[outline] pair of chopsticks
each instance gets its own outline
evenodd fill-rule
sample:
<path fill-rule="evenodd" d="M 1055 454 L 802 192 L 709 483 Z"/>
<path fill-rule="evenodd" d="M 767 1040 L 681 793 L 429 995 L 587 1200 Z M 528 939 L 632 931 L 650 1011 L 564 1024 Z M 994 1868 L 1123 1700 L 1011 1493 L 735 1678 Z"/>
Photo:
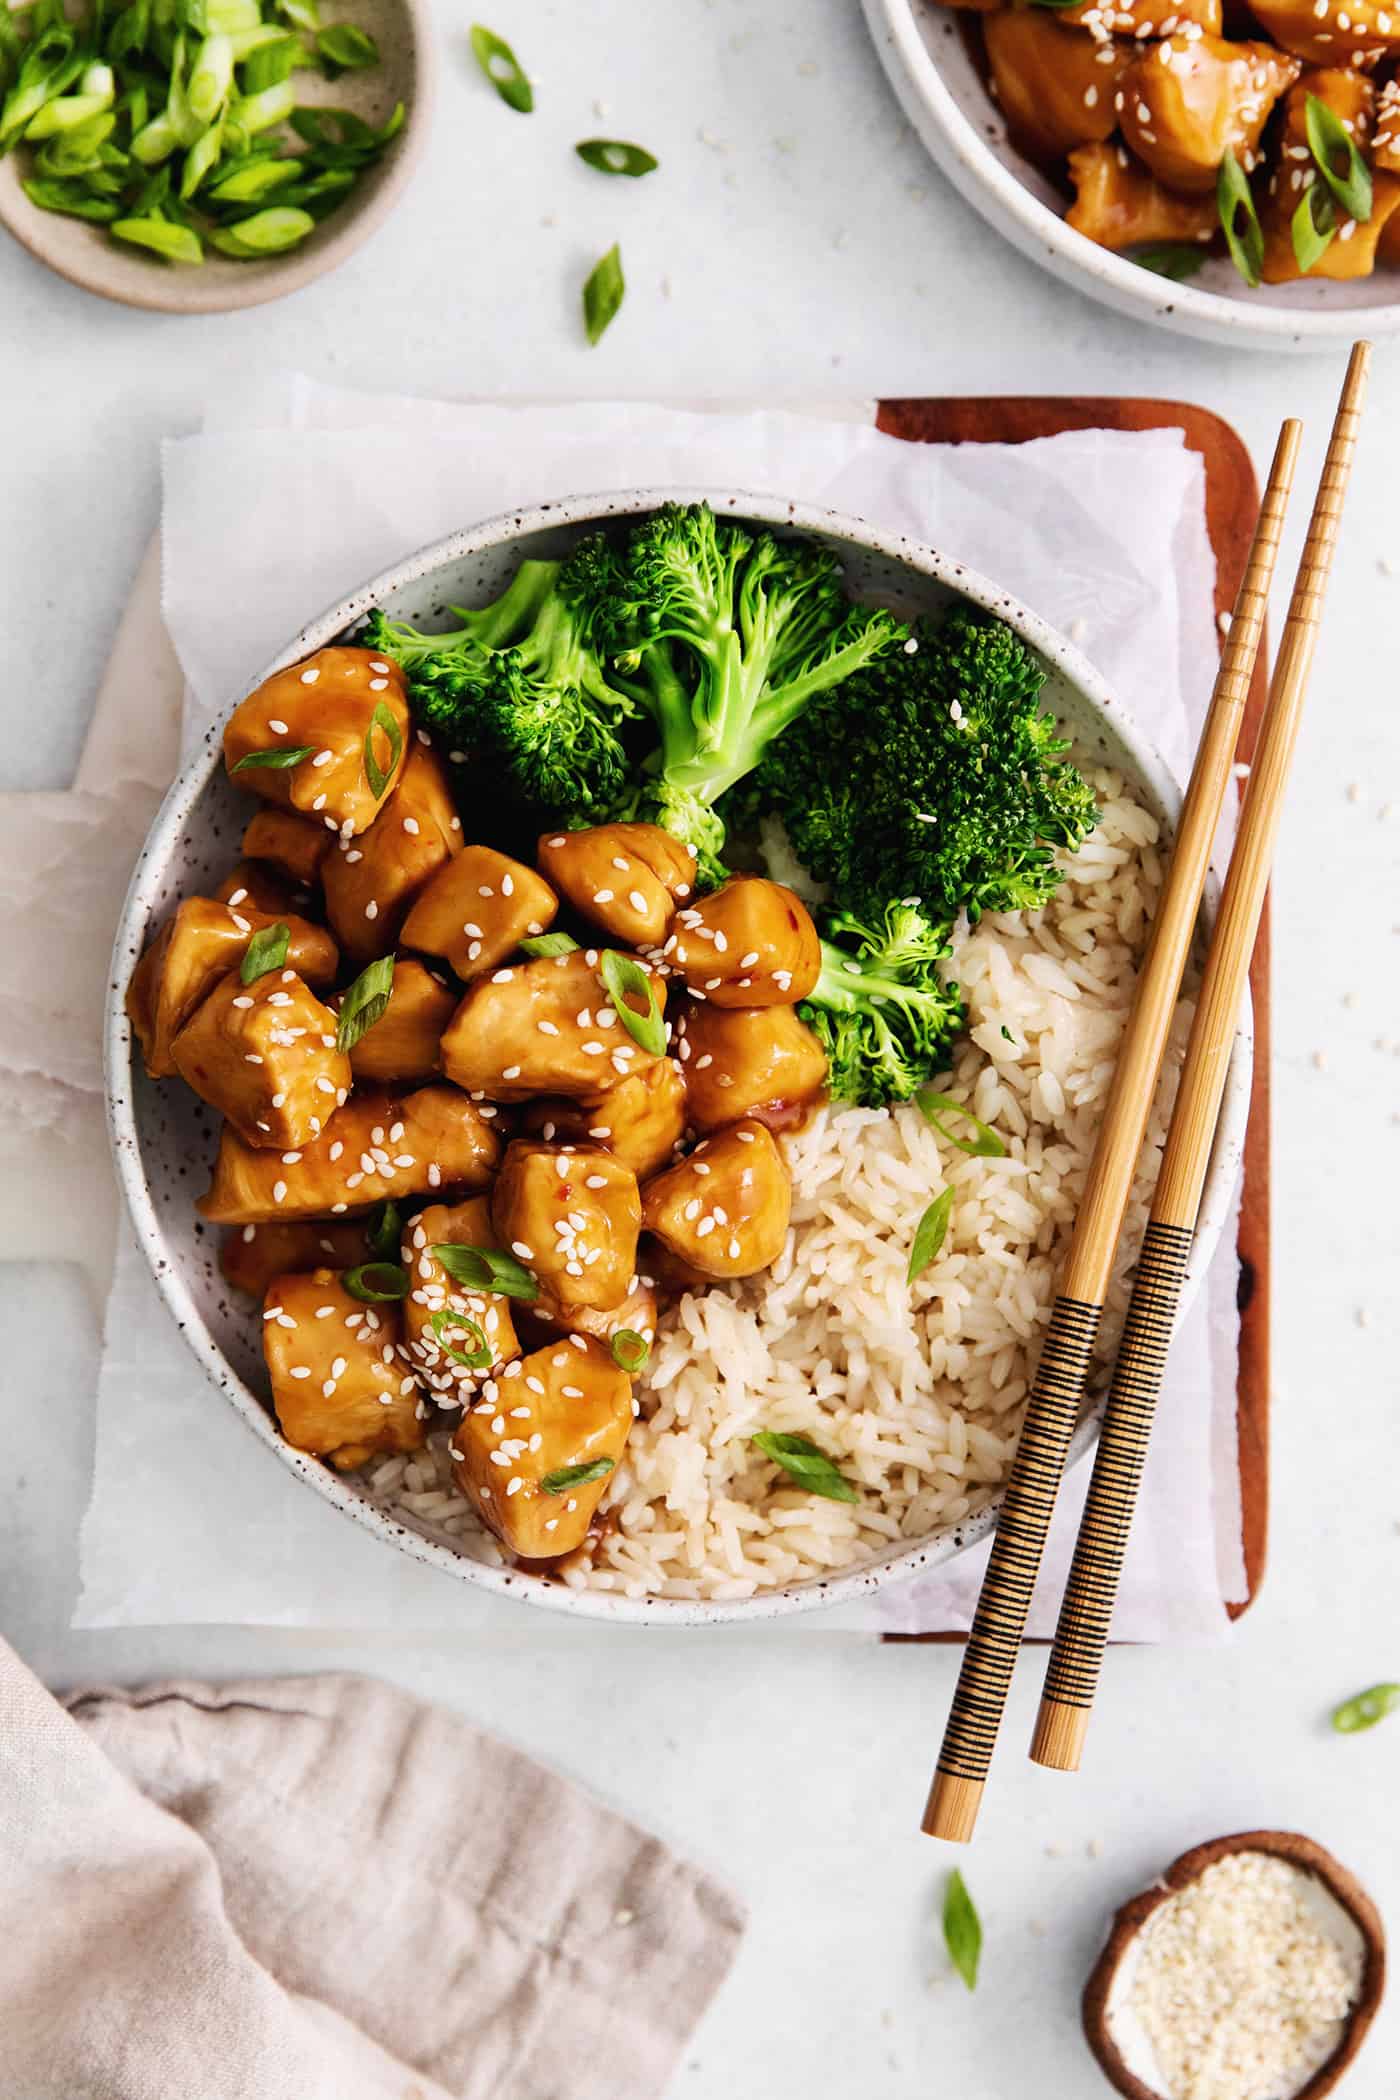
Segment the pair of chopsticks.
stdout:
<path fill-rule="evenodd" d="M 1187 958 L 1263 629 L 1266 603 L 1291 488 L 1302 427 L 1292 419 L 1283 425 L 1186 797 L 1171 860 L 1029 1402 L 922 1827 L 929 1834 L 963 1842 L 972 1837 L 1069 1447 L 1080 1414 L 1107 1286 Z M 1353 347 L 1259 734 L 1105 1412 L 1090 1487 L 1057 1629 L 1030 1754 L 1037 1762 L 1068 1771 L 1077 1769 L 1101 1666 L 1153 1419 L 1191 1246 L 1240 1005 L 1266 890 L 1354 449 L 1372 347 L 1361 341 Z"/>

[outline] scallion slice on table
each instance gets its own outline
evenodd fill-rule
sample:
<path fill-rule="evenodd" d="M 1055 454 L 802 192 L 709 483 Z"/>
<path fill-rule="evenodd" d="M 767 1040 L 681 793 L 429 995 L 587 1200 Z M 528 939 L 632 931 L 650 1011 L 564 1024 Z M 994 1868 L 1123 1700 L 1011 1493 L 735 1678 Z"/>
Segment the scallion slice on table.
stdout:
<path fill-rule="evenodd" d="M 1227 151 L 1220 164 L 1217 185 L 1217 209 L 1231 257 L 1239 274 L 1252 289 L 1260 286 L 1264 252 L 1264 236 L 1247 177 L 1235 153 Z"/>
<path fill-rule="evenodd" d="M 943 1932 L 950 1959 L 969 1990 L 976 1988 L 982 1941 L 982 1930 L 979 1917 L 960 1871 L 955 1869 L 951 1874 L 945 1892 L 942 1913 Z"/>
<path fill-rule="evenodd" d="M 1370 1728 L 1400 1708 L 1400 1683 L 1384 1682 L 1375 1685 L 1344 1701 L 1333 1710 L 1330 1723 L 1335 1731 L 1341 1733 L 1359 1732 Z"/>
<path fill-rule="evenodd" d="M 344 1272 L 342 1279 L 343 1287 L 349 1295 L 365 1303 L 386 1303 L 401 1300 L 407 1296 L 410 1280 L 406 1271 L 400 1264 L 384 1259 L 356 1266 Z"/>
<path fill-rule="evenodd" d="M 600 139 L 589 139 L 577 143 L 574 150 L 578 157 L 594 170 L 611 175 L 638 178 L 658 169 L 658 159 L 645 149 L 630 142 Z"/>
<path fill-rule="evenodd" d="M 531 113 L 534 107 L 533 89 L 509 44 L 490 29 L 478 24 L 470 30 L 471 47 L 481 69 L 502 100 L 518 113 Z"/>
<path fill-rule="evenodd" d="M 619 246 L 615 243 L 594 267 L 583 287 L 582 299 L 585 328 L 589 343 L 596 346 L 618 312 L 625 296 L 625 284 Z"/>
<path fill-rule="evenodd" d="M 285 964 L 290 940 L 290 929 L 284 921 L 261 929 L 252 935 L 245 950 L 240 967 L 240 980 L 245 985 L 249 985 L 268 972 L 279 969 Z"/>
<path fill-rule="evenodd" d="M 434 1244 L 429 1251 L 452 1279 L 477 1292 L 499 1294 L 528 1302 L 538 1299 L 539 1288 L 534 1276 L 518 1259 L 503 1250 L 473 1247 L 454 1242 Z"/>
<path fill-rule="evenodd" d="M 999 1134 L 963 1104 L 929 1086 L 917 1090 L 913 1098 L 922 1115 L 946 1140 L 969 1157 L 1000 1157 L 1006 1154 L 1006 1146 Z M 970 1126 L 970 1136 L 956 1127 L 961 1123 Z"/>
<path fill-rule="evenodd" d="M 551 1495 L 566 1494 L 573 1489 L 604 1477 L 614 1469 L 615 1460 L 603 1457 L 593 1461 L 552 1471 L 543 1476 L 541 1485 L 544 1492 Z"/>
<path fill-rule="evenodd" d="M 607 950 L 602 953 L 599 972 L 613 1007 L 626 1030 L 640 1046 L 655 1056 L 663 1055 L 666 1045 L 666 1029 L 651 976 L 634 958 L 614 950 Z M 646 1000 L 647 1012 L 640 1013 L 632 1000 Z"/>
<path fill-rule="evenodd" d="M 841 1502 L 854 1503 L 859 1499 L 857 1491 L 843 1476 L 833 1461 L 809 1438 L 801 1434 L 777 1432 L 758 1432 L 750 1440 L 798 1486 L 813 1494 Z"/>
<path fill-rule="evenodd" d="M 347 1055 L 358 1043 L 367 1031 L 382 1018 L 390 1003 L 393 987 L 394 957 L 392 953 L 370 963 L 351 984 L 344 995 L 338 1016 L 336 1049 Z"/>

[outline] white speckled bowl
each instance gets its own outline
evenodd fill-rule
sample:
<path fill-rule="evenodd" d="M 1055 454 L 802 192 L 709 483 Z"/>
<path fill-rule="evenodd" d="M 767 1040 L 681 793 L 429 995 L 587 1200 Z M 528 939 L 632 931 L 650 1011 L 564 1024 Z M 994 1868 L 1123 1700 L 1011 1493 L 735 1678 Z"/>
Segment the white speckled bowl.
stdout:
<path fill-rule="evenodd" d="M 216 1237 L 194 1212 L 215 1146 L 215 1116 L 182 1085 L 148 1081 L 134 1051 L 123 1003 L 128 975 L 154 927 L 180 898 L 215 885 L 235 858 L 250 804 L 228 781 L 221 762 L 221 727 L 211 732 L 170 790 L 137 863 L 117 935 L 110 981 L 105 1042 L 111 1133 L 118 1178 L 159 1291 L 203 1368 L 263 1444 L 323 1497 L 391 1545 L 460 1578 L 547 1608 L 617 1621 L 689 1625 L 757 1619 L 843 1602 L 946 1560 L 986 1534 L 996 1520 L 994 1508 L 940 1534 L 897 1548 L 852 1572 L 734 1601 L 639 1600 L 567 1587 L 527 1571 L 479 1563 L 430 1527 L 385 1514 L 357 1486 L 283 1441 L 269 1412 L 256 1311 L 228 1292 L 218 1271 Z M 313 620 L 258 677 L 333 641 L 376 604 L 416 622 L 430 622 L 450 604 L 486 602 L 500 591 L 521 558 L 559 556 L 588 525 L 653 509 L 665 499 L 707 500 L 731 515 L 815 535 L 842 559 L 851 589 L 907 612 L 928 612 L 961 598 L 1005 618 L 1037 650 L 1049 673 L 1046 698 L 1081 740 L 1135 780 L 1160 818 L 1172 823 L 1180 806 L 1180 788 L 1085 658 L 1037 617 L 984 578 L 922 544 L 886 534 L 855 519 L 766 497 L 697 490 L 647 490 L 614 497 L 580 497 L 489 521 L 410 556 Z M 1220 1237 L 1239 1166 L 1252 1074 L 1252 1028 L 1247 1015 L 1237 1037 L 1186 1288 L 1199 1284 Z M 1095 1439 L 1095 1421 L 1087 1417 L 1077 1433 L 1073 1455 L 1082 1456 Z"/>
<path fill-rule="evenodd" d="M 945 175 L 984 218 L 1025 254 L 1081 291 L 1118 311 L 1213 342 L 1239 347 L 1314 350 L 1400 330 L 1400 272 L 1383 268 L 1374 277 L 1350 283 L 1319 281 L 1248 289 L 1227 257 L 1212 258 L 1194 280 L 1173 284 L 1091 241 L 1064 223 L 1065 199 L 1040 169 L 1022 157 L 1007 140 L 1004 118 L 988 92 L 962 32 L 967 17 L 933 0 L 863 0 L 867 21 L 882 62 L 908 119 Z"/>

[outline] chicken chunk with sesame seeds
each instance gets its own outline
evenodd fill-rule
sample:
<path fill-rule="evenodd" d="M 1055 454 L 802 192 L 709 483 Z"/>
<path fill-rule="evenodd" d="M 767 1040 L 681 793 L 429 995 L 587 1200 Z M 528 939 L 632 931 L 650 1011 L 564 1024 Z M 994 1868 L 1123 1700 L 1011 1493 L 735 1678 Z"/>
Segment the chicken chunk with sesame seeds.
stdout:
<path fill-rule="evenodd" d="M 492 848 L 477 844 L 467 846 L 427 884 L 403 923 L 403 945 L 445 959 L 457 976 L 468 982 L 483 977 L 517 949 L 521 940 L 544 933 L 557 915 L 558 899 L 548 883 L 532 869 Z"/>
<path fill-rule="evenodd" d="M 678 902 L 691 896 L 695 865 L 685 847 L 657 825 L 621 823 L 541 835 L 538 844 L 538 865 L 554 887 L 580 915 L 628 946 L 643 948 L 658 946 L 665 938 Z"/>
<path fill-rule="evenodd" d="M 194 897 L 180 904 L 137 964 L 127 989 L 126 1008 L 151 1078 L 167 1077 L 175 1070 L 170 1051 L 176 1035 L 221 978 L 238 969 L 253 933 L 280 922 L 261 912 Z M 286 963 L 314 988 L 330 983 L 338 968 L 338 950 L 328 931 L 297 916 L 283 917 L 289 933 Z"/>
<path fill-rule="evenodd" d="M 1375 107 L 1371 149 L 1374 169 L 1400 176 L 1400 79 L 1392 79 L 1382 89 Z"/>
<path fill-rule="evenodd" d="M 624 1452 L 633 1419 L 631 1380 L 601 1343 L 581 1335 L 559 1340 L 509 1364 L 497 1384 L 496 1400 L 478 1399 L 453 1432 L 451 1448 L 455 1481 L 506 1547 L 524 1560 L 546 1559 L 572 1551 L 582 1543 Z"/>
<path fill-rule="evenodd" d="M 1368 77 L 1341 67 L 1307 71 L 1288 92 L 1275 163 L 1258 210 L 1266 244 L 1261 274 L 1265 283 L 1290 283 L 1302 276 L 1292 238 L 1292 222 L 1305 190 L 1317 178 L 1307 132 L 1308 97 L 1316 96 L 1338 119 L 1363 153 L 1370 143 L 1375 120 L 1376 89 Z M 1369 276 L 1374 268 L 1378 245 L 1400 199 L 1400 184 L 1378 174 L 1373 180 L 1371 219 L 1358 225 L 1340 214 L 1337 235 L 1311 265 L 1308 276 L 1344 280 Z"/>
<path fill-rule="evenodd" d="M 471 986 L 442 1039 L 443 1070 L 457 1085 L 497 1101 L 512 1102 L 542 1093 L 592 1100 L 657 1060 L 652 1051 L 637 1043 L 620 1021 L 600 974 L 601 950 L 581 949 L 500 968 Z M 659 1007 L 665 1001 L 665 981 L 653 974 L 652 983 Z"/>
<path fill-rule="evenodd" d="M 441 1037 L 458 1005 L 458 992 L 416 959 L 395 960 L 389 1004 L 382 1015 L 363 1034 L 348 1053 L 355 1084 L 403 1085 L 428 1080 L 439 1071 Z"/>
<path fill-rule="evenodd" d="M 292 969 L 267 971 L 246 986 L 233 973 L 219 982 L 175 1038 L 170 1055 L 176 1071 L 199 1097 L 222 1114 L 250 1147 L 297 1148 L 318 1135 L 347 1097 L 353 1080 L 349 1059 L 336 1048 L 336 1018 Z"/>
<path fill-rule="evenodd" d="M 1282 48 L 1316 67 L 1371 67 L 1385 55 L 1400 52 L 1400 13 L 1384 0 L 1304 0 L 1251 0 L 1250 11 L 1264 30 Z"/>
<path fill-rule="evenodd" d="M 432 750 L 414 742 L 395 788 L 384 802 L 374 824 L 353 838 L 341 839 L 323 862 L 321 871 L 327 918 L 346 955 L 361 964 L 391 951 L 412 905 L 432 880 L 463 848 L 462 833 L 444 768 Z"/>
<path fill-rule="evenodd" d="M 309 891 L 288 881 L 280 872 L 263 862 L 244 859 L 239 861 L 213 892 L 214 901 L 225 903 L 239 912 L 255 911 L 265 914 L 272 922 L 304 911 L 309 899 Z"/>
<path fill-rule="evenodd" d="M 1142 243 L 1210 243 L 1220 230 L 1218 210 L 1214 194 L 1178 195 L 1168 190 L 1118 144 L 1093 144 L 1073 151 L 1067 159 L 1077 199 L 1066 214 L 1066 222 L 1086 237 L 1115 252 Z"/>
<path fill-rule="evenodd" d="M 1276 102 L 1299 76 L 1298 61 L 1261 42 L 1233 42 L 1209 35 L 1192 38 L 1177 35 L 1150 47 L 1125 71 L 1120 84 L 1122 132 L 1127 145 L 1162 183 L 1174 190 L 1214 194 L 1224 154 L 1233 152 L 1247 174 L 1256 164 L 1261 136 Z"/>
<path fill-rule="evenodd" d="M 532 1100 L 524 1111 L 524 1128 L 548 1142 L 598 1145 L 631 1169 L 640 1182 L 671 1161 L 683 1136 L 686 1123 L 686 1093 L 682 1070 L 672 1057 L 653 1059 L 633 1076 L 622 1080 L 605 1094 L 578 1101 L 548 1097 Z"/>
<path fill-rule="evenodd" d="M 405 1226 L 400 1257 L 409 1278 L 409 1293 L 403 1303 L 404 1345 L 411 1368 L 442 1406 L 462 1401 L 465 1389 L 480 1385 L 520 1352 L 509 1296 L 477 1290 L 454 1278 L 433 1249 L 446 1245 L 485 1248 L 497 1247 L 488 1198 L 481 1195 L 455 1205 L 429 1205 Z"/>
<path fill-rule="evenodd" d="M 302 817 L 287 809 L 270 807 L 256 811 L 245 829 L 241 848 L 244 857 L 268 864 L 292 882 L 310 888 L 319 878 L 322 863 L 332 843 L 332 834 L 323 821 Z"/>
<path fill-rule="evenodd" d="M 584 1335 L 609 1345 L 614 1336 L 626 1333 L 637 1334 L 649 1349 L 655 1337 L 657 1318 L 656 1280 L 649 1274 L 628 1279 L 633 1287 L 618 1305 L 604 1310 L 583 1307 L 567 1310 L 546 1297 L 515 1307 L 516 1324 L 527 1350 L 535 1346 L 541 1330 Z"/>
<path fill-rule="evenodd" d="M 1133 55 L 1129 45 L 1099 41 L 1085 31 L 1067 29 L 1043 6 L 994 12 L 984 20 L 985 46 L 997 97 L 1014 138 L 1041 154 L 1060 154 L 1083 143 L 1108 140 L 1119 124 L 1114 98 L 1120 79 Z"/>
<path fill-rule="evenodd" d="M 816 1098 L 826 1082 L 827 1060 L 820 1043 L 792 1008 L 722 1009 L 708 1003 L 689 1009 L 679 1026 L 677 1048 L 686 1080 L 688 1117 L 692 1128 L 705 1133 L 754 1113 L 788 1109 Z"/>
<path fill-rule="evenodd" d="M 791 1176 L 772 1133 L 761 1123 L 748 1121 L 732 1125 L 700 1144 L 692 1154 L 647 1184 L 642 1194 L 645 1228 L 681 1260 L 708 1277 L 726 1281 L 755 1274 L 773 1264 L 784 1247 L 791 1211 Z"/>
<path fill-rule="evenodd" d="M 437 1085 L 402 1094 L 357 1090 L 295 1162 L 285 1165 L 276 1152 L 250 1146 L 226 1124 L 223 1129 L 210 1188 L 197 1207 L 211 1223 L 238 1224 L 333 1215 L 431 1191 L 478 1190 L 491 1183 L 502 1152 L 489 1115 L 451 1086 Z"/>
<path fill-rule="evenodd" d="M 791 888 L 757 876 L 735 876 L 679 913 L 664 959 L 692 990 L 702 991 L 706 1000 L 718 1006 L 751 1008 L 795 1004 L 812 992 L 821 971 L 820 939 L 806 907 Z"/>
<path fill-rule="evenodd" d="M 340 1272 L 371 1260 L 365 1217 L 237 1226 L 223 1234 L 219 1256 L 220 1271 L 231 1289 L 261 1300 L 275 1276 L 327 1267 Z"/>
<path fill-rule="evenodd" d="M 1059 23 L 1089 31 L 1097 41 L 1116 36 L 1143 42 L 1174 34 L 1186 25 L 1194 25 L 1211 35 L 1221 35 L 1224 15 L 1222 0 L 1083 0 L 1081 5 L 1058 8 L 1055 17 Z"/>
<path fill-rule="evenodd" d="M 558 1147 L 518 1139 L 508 1146 L 500 1174 L 491 1192 L 491 1213 L 499 1247 L 509 1251 L 535 1274 L 544 1297 L 567 1314 L 582 1308 L 605 1311 L 624 1301 L 634 1276 L 641 1207 L 637 1179 L 630 1169 L 599 1148 Z"/>
<path fill-rule="evenodd" d="M 346 836 L 368 830 L 397 779 L 412 735 L 403 674 L 396 664 L 362 648 L 331 646 L 270 676 L 234 710 L 222 738 L 226 765 L 238 786 Z M 287 765 L 266 762 L 268 755 L 303 749 L 307 755 Z"/>
<path fill-rule="evenodd" d="M 1309 277 L 1348 282 L 1372 275 L 1378 256 L 1385 253 L 1386 235 L 1400 223 L 1400 178 L 1378 173 L 1373 178 L 1372 213 L 1365 223 L 1342 217 L 1337 234 L 1307 273 Z M 1265 283 L 1288 283 L 1300 276 L 1289 227 L 1265 222 L 1265 253 L 1260 275 Z"/>
<path fill-rule="evenodd" d="M 401 1321 L 397 1304 L 367 1305 L 351 1295 L 333 1269 L 319 1269 L 275 1277 L 267 1289 L 263 1321 L 263 1343 L 274 1405 L 284 1438 L 297 1448 L 325 1458 L 339 1471 L 360 1465 L 373 1456 L 417 1450 L 426 1441 L 418 1385 L 400 1359 Z"/>

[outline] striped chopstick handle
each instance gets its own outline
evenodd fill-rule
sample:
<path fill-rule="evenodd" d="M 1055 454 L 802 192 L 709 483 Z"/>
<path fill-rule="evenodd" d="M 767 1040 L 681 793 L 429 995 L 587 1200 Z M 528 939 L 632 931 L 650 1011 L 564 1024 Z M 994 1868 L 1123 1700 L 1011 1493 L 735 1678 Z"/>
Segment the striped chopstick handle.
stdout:
<path fill-rule="evenodd" d="M 1152 1220 L 1146 1228 L 1076 1547 L 1062 1604 L 1031 1754 L 1039 1761 L 1059 1765 L 1068 1753 L 1074 1767 L 1096 1691 L 1134 1512 L 1194 1236 L 1189 1229 Z"/>
<path fill-rule="evenodd" d="M 969 1836 L 991 1759 L 1072 1437 L 1080 1414 L 1103 1307 L 1063 1296 L 1055 1301 L 1027 1409 L 1021 1445 L 1005 1496 L 926 1811 L 924 1830 L 963 1841 Z"/>

